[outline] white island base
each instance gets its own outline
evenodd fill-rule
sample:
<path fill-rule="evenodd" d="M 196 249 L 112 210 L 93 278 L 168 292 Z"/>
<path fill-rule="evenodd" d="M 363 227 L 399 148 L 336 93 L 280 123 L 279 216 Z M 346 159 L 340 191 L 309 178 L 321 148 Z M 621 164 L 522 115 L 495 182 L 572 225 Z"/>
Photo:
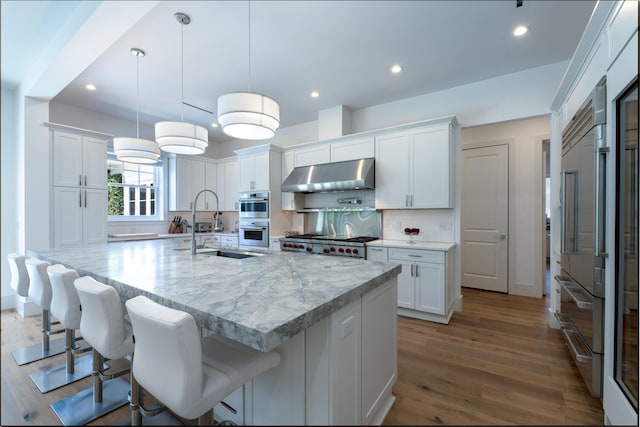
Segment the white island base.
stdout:
<path fill-rule="evenodd" d="M 391 391 L 397 377 L 397 280 L 395 276 L 385 284 L 374 289 L 346 306 L 341 308 L 287 341 L 276 349 L 281 355 L 280 365 L 247 383 L 224 400 L 224 404 L 216 406 L 214 416 L 216 420 L 230 420 L 240 425 L 381 425 L 395 399 Z"/>

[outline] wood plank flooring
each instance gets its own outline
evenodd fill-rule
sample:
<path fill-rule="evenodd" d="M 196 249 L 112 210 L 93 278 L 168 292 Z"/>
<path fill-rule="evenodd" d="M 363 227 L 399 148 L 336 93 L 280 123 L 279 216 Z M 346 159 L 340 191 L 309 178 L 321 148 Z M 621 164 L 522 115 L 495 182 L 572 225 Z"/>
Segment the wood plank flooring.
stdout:
<path fill-rule="evenodd" d="M 559 332 L 547 327 L 545 300 L 513 296 L 464 288 L 464 312 L 455 312 L 448 326 L 399 316 L 398 369 L 399 373 L 394 392 L 397 399 L 384 424 L 391 425 L 595 425 L 603 424 L 602 402 L 590 396 L 568 354 Z M 40 319 L 36 317 L 24 319 L 13 310 L 1 312 L 1 362 L 2 366 L 1 403 L 1 425 L 61 425 L 49 406 L 53 402 L 90 386 L 90 378 L 45 394 L 39 392 L 28 376 L 35 370 L 64 363 L 64 355 L 18 367 L 14 362 L 11 351 L 40 341 Z M 89 425 L 118 425 L 126 421 L 129 415 L 126 405 Z"/>
<path fill-rule="evenodd" d="M 399 316 L 398 333 L 398 380 L 393 390 L 397 399 L 384 424 L 421 425 L 600 425 L 604 423 L 601 400 L 591 397 L 568 353 L 559 331 L 547 327 L 547 309 L 545 299 L 534 299 L 472 289 L 463 288 L 463 311 L 455 313 L 447 326 Z"/>

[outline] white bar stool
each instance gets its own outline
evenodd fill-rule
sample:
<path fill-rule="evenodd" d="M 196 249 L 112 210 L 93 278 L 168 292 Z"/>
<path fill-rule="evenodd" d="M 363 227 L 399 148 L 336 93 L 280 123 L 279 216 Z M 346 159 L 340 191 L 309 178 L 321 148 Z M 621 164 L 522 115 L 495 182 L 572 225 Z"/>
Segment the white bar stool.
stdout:
<path fill-rule="evenodd" d="M 103 284 L 88 276 L 75 279 L 74 283 L 81 305 L 80 331 L 84 340 L 93 347 L 93 386 L 51 404 L 53 410 L 64 425 L 83 425 L 128 403 L 129 382 L 120 376 L 130 373 L 130 363 L 123 358 L 133 352 L 134 347 L 131 329 L 125 322 L 124 310 L 117 291 L 111 286 Z M 104 360 L 109 360 L 108 369 L 104 369 Z"/>
<path fill-rule="evenodd" d="M 69 269 L 60 264 L 47 267 L 47 273 L 50 281 L 52 292 L 50 311 L 54 316 L 64 326 L 66 335 L 65 345 L 66 363 L 30 373 L 30 377 L 42 393 L 47 392 L 89 376 L 92 371 L 92 358 L 87 356 L 76 359 L 74 353 L 83 353 L 89 351 L 90 347 L 79 348 L 76 343 L 80 338 L 76 339 L 75 331 L 80 328 L 81 314 L 78 294 L 74 286 L 74 282 L 79 276 L 75 270 Z"/>
<path fill-rule="evenodd" d="M 49 278 L 45 269 L 50 265 L 48 262 L 32 258 L 25 258 L 24 263 L 29 282 L 27 296 L 35 303 L 39 306 L 42 312 L 42 323 L 41 327 L 42 339 L 42 343 L 34 345 L 12 352 L 13 357 L 18 365 L 22 365 L 63 353 L 65 350 L 65 339 L 50 340 L 50 336 L 55 334 L 62 333 L 65 329 L 60 329 L 52 331 L 50 326 L 60 324 L 57 322 L 52 323 L 50 317 L 50 308 L 52 293 Z M 18 274 L 20 274 L 20 269 L 18 265 Z"/>
<path fill-rule="evenodd" d="M 133 328 L 135 343 L 135 353 L 133 359 L 132 392 L 132 425 L 137 425 L 139 395 L 138 384 L 176 414 L 186 419 L 198 419 L 200 425 L 210 425 L 212 420 L 212 409 L 227 396 L 249 380 L 277 366 L 281 356 L 275 351 L 261 352 L 219 336 L 209 336 L 201 338 L 194 319 L 190 314 L 163 306 L 143 296 L 138 296 L 125 302 Z"/>

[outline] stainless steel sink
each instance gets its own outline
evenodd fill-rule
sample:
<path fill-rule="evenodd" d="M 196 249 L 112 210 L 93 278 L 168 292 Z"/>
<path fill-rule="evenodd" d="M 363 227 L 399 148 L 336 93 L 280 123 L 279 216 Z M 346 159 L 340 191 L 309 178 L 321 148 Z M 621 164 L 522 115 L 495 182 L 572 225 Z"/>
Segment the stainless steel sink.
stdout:
<path fill-rule="evenodd" d="M 196 253 L 198 255 L 203 255 L 223 257 L 226 258 L 241 259 L 266 255 L 262 253 L 243 251 L 227 250 L 223 250 L 211 248 L 203 248 L 197 250 Z M 180 251 L 190 251 L 190 248 L 176 248 L 173 250 Z"/>

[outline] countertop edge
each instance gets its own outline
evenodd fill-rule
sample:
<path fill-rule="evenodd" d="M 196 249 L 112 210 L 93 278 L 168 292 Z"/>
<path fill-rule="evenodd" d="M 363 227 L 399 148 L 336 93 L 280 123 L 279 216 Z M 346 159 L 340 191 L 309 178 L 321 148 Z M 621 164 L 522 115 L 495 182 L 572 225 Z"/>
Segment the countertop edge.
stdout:
<path fill-rule="evenodd" d="M 367 246 L 376 247 L 380 247 L 410 249 L 428 250 L 445 251 L 449 251 L 457 245 L 452 242 L 436 242 L 416 241 L 412 244 L 405 240 L 381 239 L 366 243 Z"/>

